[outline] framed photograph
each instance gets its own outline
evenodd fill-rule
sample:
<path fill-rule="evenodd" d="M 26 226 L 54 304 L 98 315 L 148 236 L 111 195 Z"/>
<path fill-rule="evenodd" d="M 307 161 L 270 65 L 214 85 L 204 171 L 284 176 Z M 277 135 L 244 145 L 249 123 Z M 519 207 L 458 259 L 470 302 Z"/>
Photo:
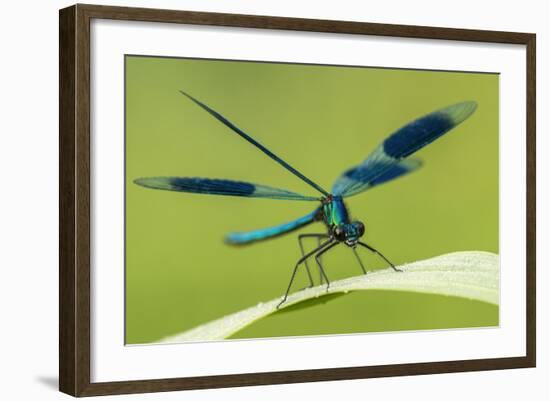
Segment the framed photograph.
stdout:
<path fill-rule="evenodd" d="M 535 367 L 535 34 L 86 5 L 77 5 L 60 10 L 60 390 L 74 396 L 86 396 L 528 367 Z"/>

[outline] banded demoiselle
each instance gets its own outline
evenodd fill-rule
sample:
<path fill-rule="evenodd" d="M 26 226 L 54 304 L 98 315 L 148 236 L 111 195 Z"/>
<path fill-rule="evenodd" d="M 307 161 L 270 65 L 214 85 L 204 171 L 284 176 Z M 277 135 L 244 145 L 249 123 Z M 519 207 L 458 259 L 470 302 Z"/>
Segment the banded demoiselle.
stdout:
<path fill-rule="evenodd" d="M 310 287 L 314 285 L 307 261 L 313 256 L 319 269 L 321 285 L 325 282 L 328 291 L 330 283 L 322 262 L 321 255 L 343 243 L 353 251 L 363 274 L 367 272 L 357 250 L 358 246 L 367 249 L 380 257 L 396 271 L 400 271 L 380 251 L 360 240 L 365 231 L 364 223 L 351 219 L 344 199 L 417 170 L 422 164 L 420 160 L 407 158 L 412 154 L 437 139 L 468 118 L 478 108 L 475 101 L 467 101 L 454 104 L 430 113 L 411 122 L 393 132 L 361 163 L 346 170 L 335 181 L 330 192 L 313 181 L 246 133 L 222 115 L 207 105 L 183 91 L 180 92 L 219 121 L 318 192 L 320 196 L 309 196 L 283 189 L 247 182 L 222 179 L 187 177 L 149 177 L 135 179 L 135 183 L 148 188 L 193 193 L 288 200 L 320 202 L 319 206 L 309 214 L 289 222 L 271 227 L 245 232 L 229 233 L 226 237 L 226 243 L 237 245 L 249 244 L 283 235 L 301 228 L 314 222 L 323 222 L 326 230 L 322 233 L 297 235 L 302 256 L 295 265 L 285 293 L 277 308 L 286 301 L 299 266 L 305 265 Z M 303 239 L 309 237 L 318 239 L 318 247 L 306 253 L 303 246 Z"/>

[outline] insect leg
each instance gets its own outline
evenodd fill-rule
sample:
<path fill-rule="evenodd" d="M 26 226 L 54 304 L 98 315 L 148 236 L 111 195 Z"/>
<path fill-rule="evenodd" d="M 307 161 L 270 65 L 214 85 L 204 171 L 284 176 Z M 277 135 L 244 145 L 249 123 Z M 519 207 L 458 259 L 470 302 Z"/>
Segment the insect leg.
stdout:
<path fill-rule="evenodd" d="M 299 235 L 298 236 L 298 240 L 302 256 L 302 257 L 305 256 L 304 246 L 303 245 L 303 241 L 301 241 L 305 238 L 317 238 L 318 240 L 318 248 L 321 244 L 321 238 L 327 238 L 330 236 L 327 234 L 301 234 Z M 309 288 L 310 287 L 313 287 L 314 283 L 313 282 L 312 276 L 309 267 L 307 258 L 304 263 L 306 268 L 306 270 L 310 284 Z M 322 285 L 322 280 L 321 283 Z"/>
<path fill-rule="evenodd" d="M 323 267 L 321 262 L 321 258 L 322 254 L 323 254 L 340 243 L 341 242 L 333 242 L 333 243 L 321 250 L 316 254 L 315 259 L 319 267 L 320 273 L 324 278 L 325 279 L 327 284 L 326 289 L 328 291 L 330 284 L 330 282 Z"/>
<path fill-rule="evenodd" d="M 310 283 L 309 287 L 313 287 L 314 285 L 309 266 L 306 259 L 304 262 L 306 270 L 308 277 L 309 283 Z M 302 239 L 303 234 L 302 234 L 298 236 L 298 240 L 302 257 L 306 256 L 305 255 L 304 247 L 303 246 Z"/>
<path fill-rule="evenodd" d="M 368 249 L 372 252 L 376 254 L 386 261 L 394 270 L 398 272 L 402 272 L 403 271 L 395 267 L 395 265 L 388 260 L 384 255 L 377 250 L 368 245 L 367 244 L 360 241 L 359 240 L 358 244 Z"/>
<path fill-rule="evenodd" d="M 323 272 L 321 268 L 319 270 L 319 281 L 321 285 L 322 285 L 324 281 Z M 320 246 L 321 240 L 322 239 L 318 238 L 318 246 Z M 319 258 L 319 262 L 321 262 L 321 258 Z"/>
<path fill-rule="evenodd" d="M 294 279 L 298 268 L 303 262 L 313 255 L 322 250 L 333 242 L 334 240 L 333 238 L 329 238 L 329 239 L 316 248 L 300 258 L 297 262 L 292 273 L 291 278 L 284 296 L 280 303 L 276 306 L 277 310 L 287 299 Z"/>
<path fill-rule="evenodd" d="M 363 274 L 367 274 L 367 272 L 359 255 L 355 247 L 352 248 L 352 249 L 357 260 L 358 261 L 363 272 Z"/>

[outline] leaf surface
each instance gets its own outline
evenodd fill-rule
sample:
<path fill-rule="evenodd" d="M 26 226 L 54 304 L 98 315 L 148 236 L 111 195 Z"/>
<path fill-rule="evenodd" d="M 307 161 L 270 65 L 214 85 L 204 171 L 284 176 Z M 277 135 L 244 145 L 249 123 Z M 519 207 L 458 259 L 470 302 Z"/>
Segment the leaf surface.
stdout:
<path fill-rule="evenodd" d="M 396 272 L 391 268 L 377 271 L 332 282 L 328 291 L 324 285 L 306 289 L 291 294 L 283 305 L 277 310 L 277 306 L 282 297 L 258 304 L 238 312 L 228 315 L 181 333 L 161 339 L 156 343 L 176 343 L 223 340 L 247 326 L 271 314 L 299 309 L 300 303 L 308 306 L 324 302 L 332 297 L 344 295 L 353 291 L 384 290 L 403 291 L 453 296 L 476 300 L 498 305 L 499 301 L 499 256 L 493 253 L 477 251 L 451 253 L 398 266 L 403 272 Z"/>

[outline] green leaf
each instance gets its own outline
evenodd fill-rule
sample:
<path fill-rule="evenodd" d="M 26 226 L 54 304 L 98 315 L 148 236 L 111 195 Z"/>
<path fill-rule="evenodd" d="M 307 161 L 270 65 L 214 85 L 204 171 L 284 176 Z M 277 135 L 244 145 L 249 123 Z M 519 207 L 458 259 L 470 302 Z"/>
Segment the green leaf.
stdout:
<path fill-rule="evenodd" d="M 287 301 L 277 310 L 277 306 L 282 297 L 271 300 L 207 323 L 182 333 L 160 339 L 158 343 L 175 343 L 220 340 L 227 338 L 250 324 L 271 314 L 287 312 L 329 301 L 334 298 L 353 291 L 376 290 L 386 290 L 405 291 L 461 297 L 486 302 L 497 305 L 499 301 L 499 256 L 490 252 L 470 251 L 450 253 L 429 259 L 402 265 L 397 267 L 404 272 L 396 272 L 391 268 L 332 282 L 327 292 L 326 285 L 305 289 L 289 295 Z"/>

